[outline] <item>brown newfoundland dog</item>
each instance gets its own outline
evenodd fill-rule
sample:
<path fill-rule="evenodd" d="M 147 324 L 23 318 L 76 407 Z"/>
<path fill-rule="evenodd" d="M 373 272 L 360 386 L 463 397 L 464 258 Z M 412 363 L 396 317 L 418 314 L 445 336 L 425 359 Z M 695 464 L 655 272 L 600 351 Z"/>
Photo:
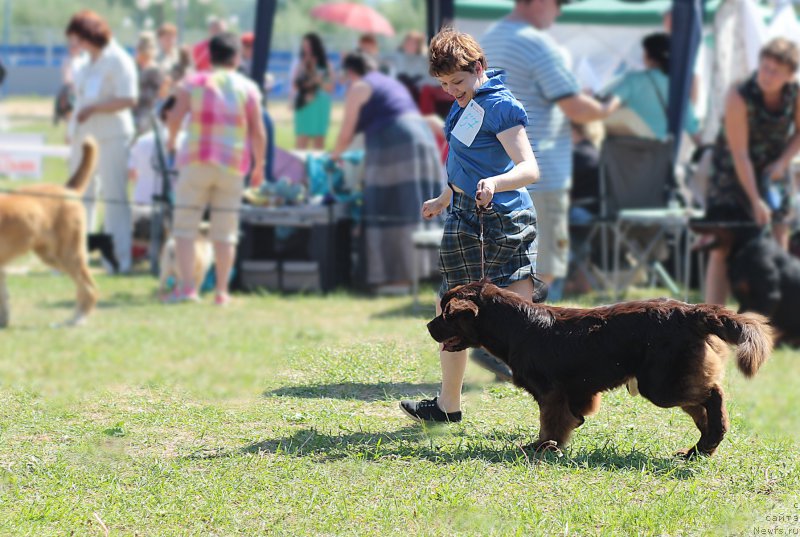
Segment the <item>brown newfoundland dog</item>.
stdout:
<path fill-rule="evenodd" d="M 458 351 L 471 347 L 482 347 L 509 365 L 515 384 L 531 393 L 540 406 L 540 433 L 534 448 L 552 440 L 562 447 L 567 443 L 573 430 L 599 409 L 601 392 L 627 383 L 633 394 L 637 391 L 659 407 L 679 406 L 692 417 L 701 434 L 696 446 L 679 452 L 683 456 L 714 453 L 729 428 L 722 384 L 726 346 L 722 342 L 738 345 L 736 356 L 738 367 L 745 376 L 752 377 L 769 357 L 773 346 L 770 330 L 764 318 L 755 314 L 736 314 L 721 306 L 703 304 L 693 305 L 666 299 L 630 302 L 587 309 L 555 307 L 527 301 L 488 282 L 477 282 L 455 288 L 441 298 L 442 314 L 428 323 L 430 335 L 448 351 Z"/>

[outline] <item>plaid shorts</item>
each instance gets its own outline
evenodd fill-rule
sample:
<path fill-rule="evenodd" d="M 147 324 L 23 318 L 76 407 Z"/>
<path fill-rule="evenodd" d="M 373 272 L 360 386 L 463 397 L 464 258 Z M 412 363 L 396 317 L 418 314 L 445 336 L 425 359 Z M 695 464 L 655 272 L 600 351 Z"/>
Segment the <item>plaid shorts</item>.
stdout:
<path fill-rule="evenodd" d="M 537 251 L 536 214 L 532 208 L 503 213 L 492 209 L 483 214 L 484 239 L 485 275 L 496 285 L 507 288 L 511 283 L 534 276 L 536 268 Z M 440 249 L 440 267 L 443 279 L 439 292 L 440 296 L 456 286 L 480 280 L 481 272 L 480 222 L 475 210 L 475 200 L 464 194 L 454 191 L 452 205 L 444 224 L 444 233 Z"/>

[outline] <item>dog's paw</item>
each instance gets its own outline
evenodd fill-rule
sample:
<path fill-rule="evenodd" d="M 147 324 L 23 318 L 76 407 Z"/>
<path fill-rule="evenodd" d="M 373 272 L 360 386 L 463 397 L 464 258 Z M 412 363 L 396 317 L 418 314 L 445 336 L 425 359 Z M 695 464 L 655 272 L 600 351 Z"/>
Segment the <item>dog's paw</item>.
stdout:
<path fill-rule="evenodd" d="M 638 380 L 636 377 L 632 377 L 627 381 L 626 386 L 628 393 L 632 396 L 636 396 L 640 395 L 638 387 Z"/>
<path fill-rule="evenodd" d="M 521 447 L 526 452 L 531 452 L 535 455 L 542 455 L 548 452 L 552 452 L 559 457 L 563 457 L 563 453 L 555 440 L 539 440 Z"/>
<path fill-rule="evenodd" d="M 709 456 L 713 453 L 709 453 L 699 450 L 697 446 L 692 447 L 679 450 L 675 453 L 675 456 L 687 460 L 691 460 L 700 457 L 705 456 Z"/>

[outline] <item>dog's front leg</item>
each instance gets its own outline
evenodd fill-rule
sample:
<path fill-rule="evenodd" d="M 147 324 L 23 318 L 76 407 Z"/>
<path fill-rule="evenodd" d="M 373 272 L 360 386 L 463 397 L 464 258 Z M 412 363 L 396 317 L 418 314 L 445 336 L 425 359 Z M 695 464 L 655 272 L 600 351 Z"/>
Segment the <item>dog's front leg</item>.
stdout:
<path fill-rule="evenodd" d="M 568 442 L 574 429 L 582 424 L 584 420 L 576 417 L 570 409 L 569 401 L 566 395 L 560 392 L 551 392 L 538 398 L 540 410 L 540 424 L 539 439 L 530 446 L 537 449 L 545 443 L 551 441 L 555 442 L 560 447 L 564 447 Z"/>
<path fill-rule="evenodd" d="M 4 328 L 8 326 L 9 322 L 9 297 L 7 289 L 5 269 L 0 268 L 0 328 Z"/>

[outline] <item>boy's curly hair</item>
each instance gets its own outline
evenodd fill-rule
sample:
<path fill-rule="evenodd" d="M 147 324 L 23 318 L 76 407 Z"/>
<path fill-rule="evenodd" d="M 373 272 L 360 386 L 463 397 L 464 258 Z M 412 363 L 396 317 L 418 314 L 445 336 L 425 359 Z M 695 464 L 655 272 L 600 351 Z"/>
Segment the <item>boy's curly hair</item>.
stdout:
<path fill-rule="evenodd" d="M 429 73 L 434 77 L 452 74 L 461 71 L 475 73 L 477 63 L 481 64 L 484 70 L 488 67 L 485 55 L 482 49 L 475 39 L 470 35 L 449 27 L 443 29 L 431 39 L 429 50 Z"/>

